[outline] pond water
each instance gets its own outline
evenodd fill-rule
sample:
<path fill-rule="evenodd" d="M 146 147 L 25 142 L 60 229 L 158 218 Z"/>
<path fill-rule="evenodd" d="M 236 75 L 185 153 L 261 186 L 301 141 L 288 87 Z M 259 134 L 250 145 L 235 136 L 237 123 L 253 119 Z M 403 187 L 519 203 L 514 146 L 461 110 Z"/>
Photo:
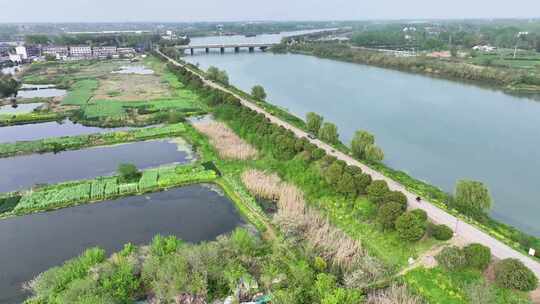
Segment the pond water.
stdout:
<path fill-rule="evenodd" d="M 349 143 L 356 129 L 364 129 L 372 132 L 385 153 L 385 163 L 394 168 L 402 170 L 452 193 L 457 180 L 465 178 L 482 181 L 487 184 L 494 199 L 493 217 L 540 237 L 540 141 L 537 134 L 540 129 L 540 103 L 530 99 L 517 97 L 471 85 L 379 68 L 300 55 L 277 55 L 268 53 L 240 54 L 228 53 L 223 55 L 198 55 L 184 57 L 187 61 L 200 64 L 204 70 L 212 65 L 227 70 L 231 83 L 248 92 L 256 83 L 264 86 L 270 102 L 288 109 L 300 117 L 311 111 L 322 114 L 327 120 L 337 124 L 342 141 Z"/>
<path fill-rule="evenodd" d="M 145 67 L 146 66 L 122 66 L 119 70 L 111 72 L 111 73 L 118 74 L 130 74 L 149 75 L 154 74 L 154 71 Z"/>
<path fill-rule="evenodd" d="M 211 240 L 222 234 L 230 232 L 244 222 L 230 200 L 207 186 L 200 184 L 147 195 L 123 198 L 118 200 L 63 209 L 55 211 L 5 219 L 0 221 L 0 283 L 0 303 L 21 303 L 27 295 L 21 291 L 21 285 L 46 270 L 80 254 L 89 247 L 98 246 L 106 249 L 108 254 L 118 251 L 128 242 L 139 245 L 149 243 L 156 234 L 167 235 L 174 235 L 188 242 L 197 242 Z"/>
<path fill-rule="evenodd" d="M 0 106 L 0 115 L 3 114 L 14 114 L 29 113 L 31 112 L 40 106 L 44 104 L 42 103 L 31 103 L 21 104 L 19 103 L 15 109 L 12 105 L 8 105 Z"/>
<path fill-rule="evenodd" d="M 0 127 L 0 143 L 35 140 L 52 137 L 72 136 L 79 135 L 117 131 L 130 129 L 128 128 L 107 128 L 89 127 L 74 123 L 67 119 L 62 122 L 51 122 L 31 124 Z"/>
<path fill-rule="evenodd" d="M 67 91 L 63 89 L 58 89 L 53 85 L 37 85 L 23 84 L 17 95 L 18 98 L 44 98 L 57 97 L 66 95 Z"/>
<path fill-rule="evenodd" d="M 100 176 L 110 175 L 115 172 L 120 163 L 130 163 L 135 165 L 140 169 L 155 167 L 166 164 L 190 162 L 194 156 L 189 145 L 181 139 L 173 140 L 156 140 L 90 148 L 80 150 L 66 151 L 58 153 L 33 154 L 6 158 L 0 158 L 0 192 L 7 192 L 29 188 L 37 184 L 52 184 L 72 180 L 88 179 Z"/>

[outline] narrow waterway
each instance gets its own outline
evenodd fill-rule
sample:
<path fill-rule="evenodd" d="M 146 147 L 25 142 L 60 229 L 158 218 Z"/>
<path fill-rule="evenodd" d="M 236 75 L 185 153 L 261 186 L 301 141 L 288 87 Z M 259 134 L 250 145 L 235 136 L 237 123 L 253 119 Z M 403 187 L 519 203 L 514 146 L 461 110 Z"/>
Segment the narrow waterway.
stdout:
<path fill-rule="evenodd" d="M 5 158 L 0 158 L 0 192 L 7 192 L 29 188 L 37 184 L 51 184 L 73 180 L 86 179 L 113 174 L 121 163 L 128 163 L 136 165 L 140 169 L 151 168 L 166 164 L 179 163 L 186 163 L 192 160 L 194 156 L 191 150 L 191 146 L 181 139 L 173 140 L 156 140 L 90 148 L 56 153 L 35 154 Z"/>
<path fill-rule="evenodd" d="M 97 246 L 104 248 L 108 254 L 118 251 L 127 243 L 140 244 L 148 244 L 156 234 L 167 235 L 174 235 L 188 242 L 197 242 L 211 240 L 222 234 L 230 232 L 244 222 L 230 200 L 208 186 L 194 185 L 163 192 L 124 198 L 118 200 L 63 209 L 51 212 L 29 215 L 0 221 L 0 287 L 0 303 L 21 303 L 27 295 L 21 289 L 23 283 L 30 280 L 40 273 L 82 253 L 87 248 Z"/>
<path fill-rule="evenodd" d="M 201 68 L 206 69 L 210 66 L 216 66 L 228 72 L 231 83 L 246 91 L 256 84 L 263 85 L 271 103 L 284 107 L 300 117 L 311 111 L 322 114 L 327 120 L 337 124 L 342 141 L 348 143 L 357 129 L 365 129 L 375 134 L 377 142 L 385 152 L 385 163 L 392 167 L 406 172 L 452 193 L 457 180 L 465 178 L 482 181 L 488 185 L 494 198 L 493 217 L 540 237 L 540 142 L 537 137 L 540 126 L 540 103 L 530 99 L 511 96 L 504 93 L 461 83 L 362 65 L 342 62 L 301 55 L 279 55 L 268 53 L 227 53 L 223 55 L 218 54 L 186 56 L 187 61 L 200 64 Z"/>
<path fill-rule="evenodd" d="M 104 128 L 83 126 L 83 125 L 74 123 L 67 119 L 61 122 L 51 122 L 30 124 L 0 127 L 0 143 L 3 143 L 19 141 L 27 141 L 53 137 L 72 136 L 117 131 L 131 129 L 129 128 Z"/>

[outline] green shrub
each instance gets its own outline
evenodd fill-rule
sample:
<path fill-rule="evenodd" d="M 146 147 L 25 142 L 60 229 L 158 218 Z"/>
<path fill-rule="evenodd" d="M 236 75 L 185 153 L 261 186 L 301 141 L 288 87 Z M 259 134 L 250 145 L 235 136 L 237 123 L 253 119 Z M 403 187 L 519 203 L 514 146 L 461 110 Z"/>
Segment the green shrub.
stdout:
<path fill-rule="evenodd" d="M 401 204 L 397 202 L 387 202 L 380 207 L 378 211 L 377 217 L 377 221 L 382 225 L 383 229 L 395 229 L 395 223 L 398 217 L 403 214 L 403 210 Z"/>
<path fill-rule="evenodd" d="M 384 201 L 386 196 L 389 192 L 389 189 L 387 184 L 386 181 L 382 180 L 374 180 L 366 189 L 368 199 L 374 203 L 378 204 L 382 204 Z"/>
<path fill-rule="evenodd" d="M 463 251 L 463 250 L 455 246 L 447 247 L 442 250 L 435 258 L 439 264 L 444 268 L 450 271 L 456 271 L 464 269 L 467 265 L 467 260 Z"/>
<path fill-rule="evenodd" d="M 407 198 L 402 192 L 398 191 L 389 191 L 384 197 L 384 202 L 395 202 L 401 204 L 401 205 L 404 212 L 407 208 Z"/>
<path fill-rule="evenodd" d="M 397 230 L 400 237 L 404 240 L 411 242 L 417 241 L 421 239 L 424 235 L 426 230 L 426 221 L 420 216 L 418 214 L 411 211 L 412 212 L 407 212 L 398 217 L 395 224 Z"/>
<path fill-rule="evenodd" d="M 518 290 L 525 291 L 531 291 L 537 288 L 538 284 L 538 279 L 532 271 L 528 268 L 520 261 L 516 259 L 509 258 L 500 261 L 496 264 L 494 269 L 495 273 L 495 282 L 501 287 Z"/>
<path fill-rule="evenodd" d="M 428 217 L 426 212 L 424 210 L 420 209 L 415 209 L 409 212 L 414 215 L 420 220 L 426 222 Z"/>
<path fill-rule="evenodd" d="M 141 174 L 135 165 L 131 164 L 120 164 L 118 167 L 119 182 L 122 183 L 138 182 L 141 176 Z"/>
<path fill-rule="evenodd" d="M 445 241 L 451 239 L 453 236 L 453 232 L 451 228 L 443 224 L 439 225 L 434 224 L 430 224 L 429 227 L 429 234 L 435 238 L 436 239 L 441 241 Z"/>
<path fill-rule="evenodd" d="M 481 270 L 485 270 L 488 266 L 491 261 L 491 252 L 490 248 L 477 243 L 472 243 L 474 244 L 470 244 L 463 249 L 467 260 L 467 264 L 471 267 Z"/>

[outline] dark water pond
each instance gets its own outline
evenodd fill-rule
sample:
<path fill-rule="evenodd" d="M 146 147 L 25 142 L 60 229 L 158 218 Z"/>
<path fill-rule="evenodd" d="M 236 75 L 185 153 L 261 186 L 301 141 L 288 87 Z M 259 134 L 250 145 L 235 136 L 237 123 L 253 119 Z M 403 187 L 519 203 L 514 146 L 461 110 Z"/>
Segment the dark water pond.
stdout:
<path fill-rule="evenodd" d="M 71 136 L 107 132 L 130 129 L 128 128 L 107 128 L 89 127 L 74 123 L 68 120 L 66 120 L 60 123 L 56 122 L 50 122 L 33 124 L 19 125 L 14 126 L 0 127 L 0 143 L 35 140 L 52 137 Z"/>
<path fill-rule="evenodd" d="M 120 163 L 130 163 L 135 165 L 140 169 L 150 168 L 172 163 L 186 163 L 192 159 L 191 146 L 179 139 L 173 140 L 157 140 L 91 148 L 57 153 L 34 154 L 0 159 L 0 192 L 7 192 L 29 188 L 36 184 L 46 183 L 51 184 L 71 180 L 87 179 L 99 176 L 109 175 L 115 171 Z"/>
<path fill-rule="evenodd" d="M 2 220 L 0 222 L 0 303 L 20 303 L 26 296 L 21 289 L 21 284 L 32 279 L 38 274 L 54 266 L 60 265 L 65 261 L 80 254 L 88 247 L 98 246 L 106 249 L 109 254 L 121 249 L 125 243 L 148 244 L 156 234 L 167 235 L 174 235 L 188 242 L 197 242 L 214 239 L 219 235 L 230 232 L 236 227 L 244 223 L 241 217 L 230 200 L 209 187 L 201 185 L 195 185 L 149 195 L 129 197 L 101 203 L 74 207 L 55 211 Z"/>

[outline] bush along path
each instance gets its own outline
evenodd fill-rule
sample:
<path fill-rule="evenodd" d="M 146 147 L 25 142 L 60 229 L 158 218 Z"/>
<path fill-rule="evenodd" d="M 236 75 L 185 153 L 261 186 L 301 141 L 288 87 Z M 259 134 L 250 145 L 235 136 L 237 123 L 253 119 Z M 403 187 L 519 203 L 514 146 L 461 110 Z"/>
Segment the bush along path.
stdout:
<path fill-rule="evenodd" d="M 36 153 L 57 152 L 68 150 L 75 150 L 90 147 L 148 140 L 153 139 L 179 136 L 185 133 L 186 129 L 184 123 L 179 123 L 162 126 L 134 129 L 127 131 L 119 131 L 107 133 L 100 133 L 87 135 L 71 136 L 53 138 L 49 138 L 32 141 L 22 141 L 11 143 L 0 144 L 0 157 L 8 157 L 12 156 Z"/>
<path fill-rule="evenodd" d="M 493 255 L 500 259 L 511 258 L 515 258 L 521 261 L 534 272 L 536 276 L 540 276 L 540 263 L 534 260 L 504 243 L 491 236 L 487 233 L 455 216 L 427 201 L 420 202 L 416 200 L 417 195 L 411 192 L 402 185 L 378 172 L 346 154 L 335 150 L 332 146 L 317 139 L 309 139 L 307 132 L 269 113 L 259 106 L 247 99 L 237 94 L 226 86 L 206 78 L 204 74 L 186 64 L 180 63 L 174 60 L 157 50 L 156 52 L 176 67 L 191 75 L 193 83 L 197 83 L 199 87 L 205 87 L 226 94 L 228 99 L 233 103 L 237 103 L 246 108 L 263 117 L 273 124 L 281 127 L 291 132 L 297 138 L 304 138 L 309 142 L 318 148 L 323 150 L 324 154 L 334 157 L 348 165 L 359 167 L 364 172 L 371 176 L 372 180 L 380 180 L 385 181 L 391 191 L 398 191 L 405 194 L 407 204 L 409 208 L 424 210 L 429 218 L 434 222 L 440 224 L 444 224 L 452 228 L 455 234 L 457 234 L 469 243 L 477 242 L 489 247 Z"/>

